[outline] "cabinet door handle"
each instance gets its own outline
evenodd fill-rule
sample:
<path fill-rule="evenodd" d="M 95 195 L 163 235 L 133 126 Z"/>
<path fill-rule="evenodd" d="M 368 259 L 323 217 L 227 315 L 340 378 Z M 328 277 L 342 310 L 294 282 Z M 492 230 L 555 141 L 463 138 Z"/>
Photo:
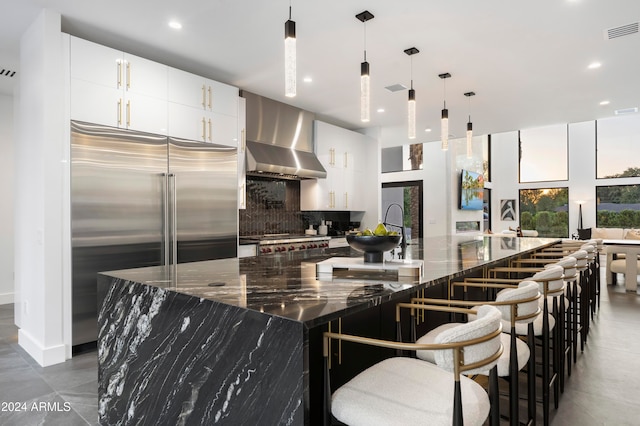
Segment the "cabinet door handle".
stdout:
<path fill-rule="evenodd" d="M 126 78 L 127 82 L 126 84 L 127 90 L 129 90 L 131 86 L 131 66 L 130 62 L 127 61 L 126 66 L 126 71 L 127 73 Z"/>
<path fill-rule="evenodd" d="M 208 107 L 211 111 L 212 107 L 212 90 L 211 86 L 208 86 Z"/>
<path fill-rule="evenodd" d="M 335 152 L 334 148 L 330 148 L 330 158 L 329 162 L 331 166 L 335 165 Z"/>
<path fill-rule="evenodd" d="M 208 140 L 211 141 L 212 141 L 212 121 L 210 118 L 208 121 Z"/>
<path fill-rule="evenodd" d="M 117 105 L 117 123 L 119 127 L 122 123 L 122 99 L 119 99 Z"/>
<path fill-rule="evenodd" d="M 126 110 L 126 124 L 127 128 L 130 127 L 130 119 L 131 105 L 130 100 L 127 101 Z"/>
<path fill-rule="evenodd" d="M 246 132 L 244 128 L 241 131 L 241 152 L 244 153 L 246 149 Z"/>
<path fill-rule="evenodd" d="M 118 60 L 117 63 L 117 88 L 120 88 L 122 84 L 122 64 L 120 60 Z"/>
<path fill-rule="evenodd" d="M 202 107 L 205 108 L 206 108 L 206 87 L 204 84 L 202 87 Z"/>
<path fill-rule="evenodd" d="M 241 187 L 241 207 L 244 208 L 245 206 L 246 195 L 245 194 L 246 189 L 245 188 L 245 184 L 242 184 Z"/>
<path fill-rule="evenodd" d="M 202 140 L 205 141 L 206 139 L 206 121 L 204 117 L 202 119 Z"/>

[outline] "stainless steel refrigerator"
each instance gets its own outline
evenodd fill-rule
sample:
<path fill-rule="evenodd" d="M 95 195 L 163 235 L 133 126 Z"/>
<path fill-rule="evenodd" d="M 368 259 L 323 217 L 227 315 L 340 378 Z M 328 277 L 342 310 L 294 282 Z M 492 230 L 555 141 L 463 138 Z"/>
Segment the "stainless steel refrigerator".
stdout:
<path fill-rule="evenodd" d="M 235 148 L 178 139 L 79 122 L 71 122 L 71 136 L 72 304 L 72 345 L 76 346 L 95 341 L 97 337 L 97 273 L 104 271 L 233 257 L 237 257 L 237 153 Z"/>

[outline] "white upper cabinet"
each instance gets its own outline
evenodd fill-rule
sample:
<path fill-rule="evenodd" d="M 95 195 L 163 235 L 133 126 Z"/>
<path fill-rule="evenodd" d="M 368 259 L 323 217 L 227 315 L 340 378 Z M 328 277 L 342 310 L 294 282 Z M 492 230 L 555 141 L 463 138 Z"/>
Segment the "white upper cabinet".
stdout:
<path fill-rule="evenodd" d="M 71 88 L 71 118 L 84 121 L 124 128 L 163 134 L 167 133 L 167 66 L 78 38 L 70 37 L 71 57 L 70 66 Z"/>
<path fill-rule="evenodd" d="M 71 119 L 116 127 L 142 131 L 228 146 L 238 146 L 238 106 L 239 92 L 237 88 L 126 53 L 74 37 L 70 38 Z"/>
<path fill-rule="evenodd" d="M 327 172 L 327 179 L 307 180 L 301 181 L 301 210 L 328 210 L 365 211 L 363 191 L 367 190 L 363 181 L 363 169 L 366 165 L 362 161 L 366 156 L 366 136 L 332 125 L 315 120 L 314 127 L 316 154 Z M 370 191 L 376 191 L 374 186 Z"/>
<path fill-rule="evenodd" d="M 179 104 L 169 102 L 168 107 L 168 132 L 171 136 L 198 141 L 223 145 L 228 146 L 237 146 L 238 142 L 238 117 L 214 113 L 205 113 L 191 107 Z"/>
<path fill-rule="evenodd" d="M 237 88 L 232 86 L 214 81 L 206 78 L 173 68 L 169 68 L 169 75 L 168 98 L 170 102 L 192 107 L 198 109 L 232 116 L 236 117 L 238 113 L 238 102 L 239 92 Z"/>
<path fill-rule="evenodd" d="M 237 88 L 180 70 L 173 68 L 168 68 L 168 75 L 169 133 L 173 136 L 236 147 L 238 143 L 238 104 L 239 92 Z"/>

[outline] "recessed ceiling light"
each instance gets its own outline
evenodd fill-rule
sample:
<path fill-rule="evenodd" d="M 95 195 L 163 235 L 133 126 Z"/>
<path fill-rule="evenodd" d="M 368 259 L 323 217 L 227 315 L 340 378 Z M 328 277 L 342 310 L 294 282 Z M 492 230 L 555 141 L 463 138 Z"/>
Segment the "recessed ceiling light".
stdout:
<path fill-rule="evenodd" d="M 313 81 L 312 77 L 308 76 L 304 77 L 303 81 L 306 83 L 311 83 Z"/>
<path fill-rule="evenodd" d="M 177 30 L 182 29 L 182 25 L 180 22 L 174 21 L 170 21 L 168 24 L 170 28 L 177 29 Z"/>
<path fill-rule="evenodd" d="M 430 132 L 433 130 L 431 128 L 427 128 L 426 127 L 425 132 Z"/>
<path fill-rule="evenodd" d="M 588 69 L 596 69 L 601 67 L 603 65 L 599 62 L 594 62 L 588 65 Z"/>
<path fill-rule="evenodd" d="M 386 111 L 385 110 L 384 108 L 378 108 L 377 111 L 378 113 L 382 113 Z"/>
<path fill-rule="evenodd" d="M 602 101 L 599 104 L 602 106 L 609 105 L 610 103 L 610 101 L 606 100 Z"/>

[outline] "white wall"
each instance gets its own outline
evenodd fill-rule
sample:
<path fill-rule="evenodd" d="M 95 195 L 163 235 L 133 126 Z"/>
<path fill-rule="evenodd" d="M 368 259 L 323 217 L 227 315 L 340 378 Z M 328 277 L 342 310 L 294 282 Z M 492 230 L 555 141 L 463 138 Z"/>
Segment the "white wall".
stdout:
<path fill-rule="evenodd" d="M 0 304 L 13 303 L 14 299 L 14 224 L 13 203 L 14 167 L 13 96 L 0 95 L 0 151 L 3 155 L 0 155 L 0 200 L 2 200 L 2 207 L 0 211 Z"/>
<path fill-rule="evenodd" d="M 68 196 L 68 102 L 65 66 L 68 49 L 64 49 L 60 15 L 44 9 L 23 35 L 20 46 L 20 64 L 19 101 L 16 108 L 18 136 L 16 145 L 15 202 L 15 282 L 16 290 L 15 319 L 19 327 L 18 342 L 42 367 L 61 362 L 71 356 L 70 337 L 70 286 L 64 275 L 70 263 L 68 256 L 69 235 Z"/>

